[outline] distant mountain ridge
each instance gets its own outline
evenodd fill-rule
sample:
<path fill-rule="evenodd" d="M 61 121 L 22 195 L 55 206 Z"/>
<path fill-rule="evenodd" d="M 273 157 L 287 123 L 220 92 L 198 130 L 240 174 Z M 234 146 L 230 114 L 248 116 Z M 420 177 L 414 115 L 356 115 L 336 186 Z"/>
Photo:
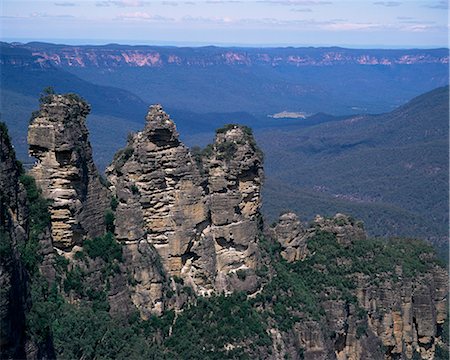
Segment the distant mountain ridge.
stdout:
<path fill-rule="evenodd" d="M 346 64 L 361 65 L 384 65 L 445 64 L 449 63 L 448 49 L 429 49 L 382 50 L 374 49 L 364 50 L 335 47 L 323 47 L 315 48 L 311 47 L 261 48 L 220 47 L 210 46 L 194 48 L 188 47 L 142 46 L 136 46 L 112 44 L 101 46 L 79 46 L 57 45 L 45 43 L 32 42 L 25 44 L 14 44 L 13 46 L 30 50 L 40 64 L 47 61 L 56 66 L 67 67 L 117 67 L 121 66 L 140 67 L 187 66 L 247 65 L 290 66 L 329 66 Z"/>

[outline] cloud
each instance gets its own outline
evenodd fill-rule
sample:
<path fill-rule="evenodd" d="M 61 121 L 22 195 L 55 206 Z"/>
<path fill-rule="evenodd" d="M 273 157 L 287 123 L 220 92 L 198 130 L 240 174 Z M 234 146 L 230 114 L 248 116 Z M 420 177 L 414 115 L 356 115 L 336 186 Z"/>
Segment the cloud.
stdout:
<path fill-rule="evenodd" d="M 377 5 L 388 7 L 396 7 L 401 5 L 403 3 L 396 1 L 377 1 L 372 4 Z"/>
<path fill-rule="evenodd" d="M 448 1 L 446 0 L 442 1 L 438 1 L 430 4 L 430 3 L 422 6 L 425 7 L 433 9 L 442 9 L 446 10 L 449 8 Z"/>
<path fill-rule="evenodd" d="M 95 4 L 96 6 L 101 7 L 117 6 L 118 7 L 142 7 L 151 3 L 149 1 L 133 0 L 107 0 L 105 1 L 97 1 Z"/>
<path fill-rule="evenodd" d="M 322 27 L 328 30 L 339 31 L 346 31 L 367 30 L 373 30 L 383 28 L 384 26 L 380 24 L 372 23 L 357 23 L 347 22 L 337 23 L 330 22 Z"/>
<path fill-rule="evenodd" d="M 307 6 L 326 5 L 330 5 L 334 3 L 332 1 L 320 0 L 258 0 L 257 3 L 262 3 L 278 5 L 293 6 Z"/>
<path fill-rule="evenodd" d="M 68 7 L 72 7 L 76 6 L 76 4 L 72 2 L 57 2 L 53 4 L 56 6 Z"/>
<path fill-rule="evenodd" d="M 169 18 L 158 15 L 154 15 L 146 12 L 131 12 L 129 13 L 123 13 L 118 15 L 115 19 L 116 20 L 122 20 L 143 21 L 164 22 L 171 22 L 175 20 L 173 18 Z"/>
<path fill-rule="evenodd" d="M 174 1 L 162 1 L 161 4 L 167 6 L 178 6 L 178 2 Z"/>
<path fill-rule="evenodd" d="M 217 4 L 234 3 L 242 3 L 245 1 L 239 0 L 208 0 L 204 2 L 208 4 Z"/>
<path fill-rule="evenodd" d="M 307 13 L 312 12 L 312 9 L 310 8 L 293 8 L 289 11 L 294 12 L 302 12 Z"/>
<path fill-rule="evenodd" d="M 65 14 L 50 14 L 43 12 L 32 12 L 29 17 L 34 18 L 74 18 L 74 16 L 73 15 Z"/>

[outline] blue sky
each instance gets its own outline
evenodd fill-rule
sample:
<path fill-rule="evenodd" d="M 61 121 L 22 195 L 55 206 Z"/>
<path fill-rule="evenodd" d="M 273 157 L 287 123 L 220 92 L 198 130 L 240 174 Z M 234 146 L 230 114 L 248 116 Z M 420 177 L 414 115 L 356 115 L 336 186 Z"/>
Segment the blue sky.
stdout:
<path fill-rule="evenodd" d="M 448 0 L 403 0 L 395 1 L 341 0 L 255 0 L 251 1 L 235 0 L 183 1 L 171 0 L 162 1 L 124 0 L 80 1 L 68 0 L 42 1 L 1 0 L 1 38 L 5 41 L 26 41 L 35 40 L 59 42 L 73 44 L 97 44 L 114 42 L 131 44 L 216 45 L 261 45 L 324 46 L 331 45 L 355 47 L 427 47 L 448 46 Z"/>

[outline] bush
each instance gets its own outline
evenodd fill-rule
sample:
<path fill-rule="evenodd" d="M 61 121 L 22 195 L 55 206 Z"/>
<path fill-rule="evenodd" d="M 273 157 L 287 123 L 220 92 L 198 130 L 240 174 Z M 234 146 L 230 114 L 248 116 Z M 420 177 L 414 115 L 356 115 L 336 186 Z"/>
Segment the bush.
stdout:
<path fill-rule="evenodd" d="M 107 210 L 105 214 L 104 219 L 106 230 L 107 232 L 114 233 L 115 227 L 115 223 L 114 225 L 115 220 L 115 216 L 113 212 L 109 210 Z"/>
<path fill-rule="evenodd" d="M 122 254 L 122 248 L 121 244 L 116 241 L 112 233 L 108 233 L 103 236 L 95 238 L 92 240 L 84 240 L 83 247 L 88 256 L 94 259 L 98 257 L 102 258 L 106 263 L 111 263 L 115 260 L 121 262 L 123 261 Z"/>

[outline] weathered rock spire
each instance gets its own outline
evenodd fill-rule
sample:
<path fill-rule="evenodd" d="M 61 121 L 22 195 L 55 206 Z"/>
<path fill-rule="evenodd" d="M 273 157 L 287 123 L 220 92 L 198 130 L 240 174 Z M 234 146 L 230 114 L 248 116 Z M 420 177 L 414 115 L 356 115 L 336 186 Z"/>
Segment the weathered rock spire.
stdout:
<path fill-rule="evenodd" d="M 88 140 L 88 131 L 85 124 L 85 120 L 90 110 L 89 105 L 79 97 L 73 94 L 61 95 L 50 94 L 41 99 L 40 109 L 31 120 L 28 133 L 29 153 L 38 160 L 31 172 L 43 192 L 44 197 L 51 200 L 50 209 L 52 224 L 52 233 L 54 246 L 63 249 L 69 249 L 76 244 L 80 244 L 84 238 L 102 235 L 104 231 L 104 216 L 108 203 L 107 189 L 101 185 L 99 176 L 93 161 L 91 145 Z"/>

